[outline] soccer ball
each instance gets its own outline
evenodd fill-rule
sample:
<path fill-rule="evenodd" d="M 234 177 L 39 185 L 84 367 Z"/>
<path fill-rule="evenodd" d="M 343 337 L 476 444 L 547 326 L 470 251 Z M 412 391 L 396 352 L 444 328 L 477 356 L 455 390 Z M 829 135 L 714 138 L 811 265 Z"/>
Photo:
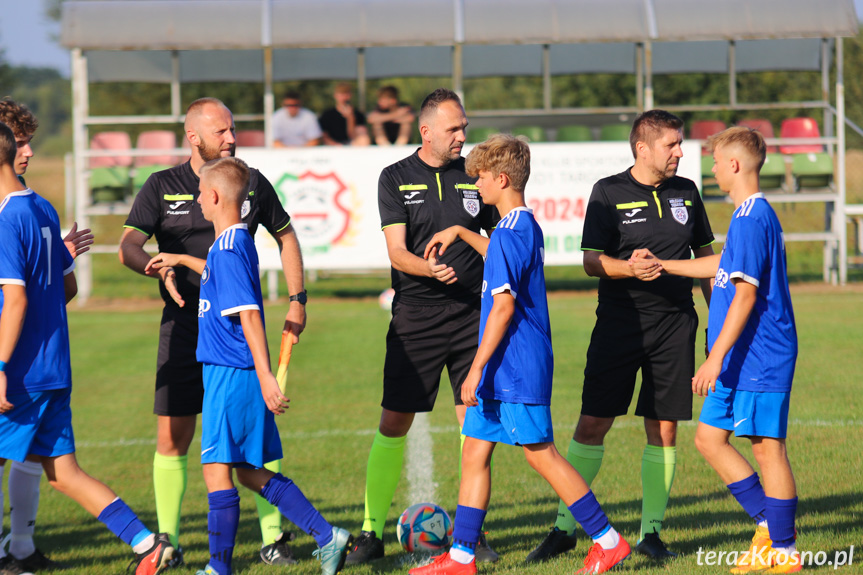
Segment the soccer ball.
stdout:
<path fill-rule="evenodd" d="M 388 288 L 381 293 L 378 298 L 379 304 L 381 308 L 387 311 L 391 311 L 394 297 L 395 293 L 394 289 Z"/>
<path fill-rule="evenodd" d="M 404 549 L 409 552 L 422 550 L 429 551 L 437 551 L 449 545 L 453 531 L 453 524 L 445 510 L 433 503 L 419 503 L 409 507 L 401 514 L 397 526 L 397 536 Z"/>

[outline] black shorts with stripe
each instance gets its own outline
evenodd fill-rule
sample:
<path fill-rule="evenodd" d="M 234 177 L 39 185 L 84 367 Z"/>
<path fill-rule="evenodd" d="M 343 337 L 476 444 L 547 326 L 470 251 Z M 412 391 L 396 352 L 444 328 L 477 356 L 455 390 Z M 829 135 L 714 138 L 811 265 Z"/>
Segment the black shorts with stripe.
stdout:
<path fill-rule="evenodd" d="M 469 371 L 478 347 L 480 312 L 480 299 L 469 303 L 451 302 L 434 305 L 419 305 L 397 301 L 393 307 L 393 314 L 386 340 L 387 346 L 384 374 L 384 389 L 382 407 L 391 411 L 407 413 L 427 412 L 432 410 L 438 393 L 441 375 L 445 366 L 448 371 L 455 405 L 461 405 L 461 386 Z"/>
<path fill-rule="evenodd" d="M 694 347 L 698 323 L 698 318 L 694 308 L 672 313 L 647 311 L 600 303 L 596 311 L 597 319 L 588 350 L 582 398 L 581 414 L 597 417 L 618 417 L 627 413 L 634 392 L 637 372 L 641 369 L 642 383 L 634 415 L 652 419 L 667 420 L 692 420 L 692 402 L 691 379 L 694 373 Z"/>

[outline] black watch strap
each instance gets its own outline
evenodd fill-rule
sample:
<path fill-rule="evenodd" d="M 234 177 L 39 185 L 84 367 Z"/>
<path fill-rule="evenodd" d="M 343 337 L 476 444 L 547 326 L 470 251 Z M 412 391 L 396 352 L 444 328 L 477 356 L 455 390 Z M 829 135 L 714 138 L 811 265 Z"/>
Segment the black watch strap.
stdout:
<path fill-rule="evenodd" d="M 289 301 L 297 301 L 302 305 L 306 305 L 308 297 L 307 296 L 307 292 L 308 291 L 304 290 L 296 295 L 292 295 L 289 297 Z"/>

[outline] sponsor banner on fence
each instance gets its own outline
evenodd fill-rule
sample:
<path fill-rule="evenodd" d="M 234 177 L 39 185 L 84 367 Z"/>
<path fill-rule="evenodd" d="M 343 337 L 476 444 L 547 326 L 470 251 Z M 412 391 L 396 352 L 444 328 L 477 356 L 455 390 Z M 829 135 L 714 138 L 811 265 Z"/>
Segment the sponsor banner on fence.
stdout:
<path fill-rule="evenodd" d="M 378 178 L 383 168 L 411 154 L 416 147 L 367 148 L 317 147 L 296 149 L 239 148 L 236 155 L 262 172 L 270 180 L 291 218 L 302 248 L 305 267 L 310 270 L 366 270 L 390 268 L 376 200 Z M 601 178 L 623 171 L 633 163 L 628 142 L 595 142 L 589 143 L 531 144 L 531 174 L 527 187 L 526 201 L 545 233 L 546 265 L 580 265 L 582 261 L 580 246 L 585 210 L 594 183 Z M 276 243 L 265 230 L 259 229 L 256 239 L 262 270 L 281 269 Z M 679 174 L 693 180 L 700 186 L 700 149 L 696 143 L 684 143 L 684 156 Z"/>

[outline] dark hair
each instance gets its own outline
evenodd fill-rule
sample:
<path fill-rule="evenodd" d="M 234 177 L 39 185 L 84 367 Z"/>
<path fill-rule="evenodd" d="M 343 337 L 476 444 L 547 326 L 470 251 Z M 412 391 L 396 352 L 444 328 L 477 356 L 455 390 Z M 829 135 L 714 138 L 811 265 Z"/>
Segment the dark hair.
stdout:
<path fill-rule="evenodd" d="M 288 90 L 285 94 L 283 98 L 283 100 L 291 99 L 295 100 L 302 101 L 301 95 L 295 90 Z"/>
<path fill-rule="evenodd" d="M 637 158 L 636 146 L 638 142 L 643 142 L 650 147 L 660 137 L 663 130 L 667 129 L 682 130 L 683 126 L 683 121 L 678 117 L 664 110 L 654 109 L 640 114 L 635 120 L 629 137 L 633 157 Z"/>
<path fill-rule="evenodd" d="M 453 101 L 462 107 L 462 104 L 458 94 L 451 90 L 443 88 L 438 88 L 423 100 L 420 111 L 420 123 L 423 124 L 423 118 L 436 111 L 441 104 L 448 101 Z"/>
<path fill-rule="evenodd" d="M 0 165 L 5 165 L 14 166 L 14 162 L 17 151 L 17 147 L 15 135 L 10 127 L 4 123 L 0 123 Z"/>
<path fill-rule="evenodd" d="M 378 91 L 378 98 L 386 96 L 398 100 L 399 98 L 399 92 L 398 88 L 392 85 L 387 85 L 382 87 Z"/>
<path fill-rule="evenodd" d="M 24 105 L 18 103 L 7 97 L 0 100 L 0 121 L 8 126 L 16 137 L 28 137 L 35 133 L 38 127 L 38 121 L 29 109 Z"/>

